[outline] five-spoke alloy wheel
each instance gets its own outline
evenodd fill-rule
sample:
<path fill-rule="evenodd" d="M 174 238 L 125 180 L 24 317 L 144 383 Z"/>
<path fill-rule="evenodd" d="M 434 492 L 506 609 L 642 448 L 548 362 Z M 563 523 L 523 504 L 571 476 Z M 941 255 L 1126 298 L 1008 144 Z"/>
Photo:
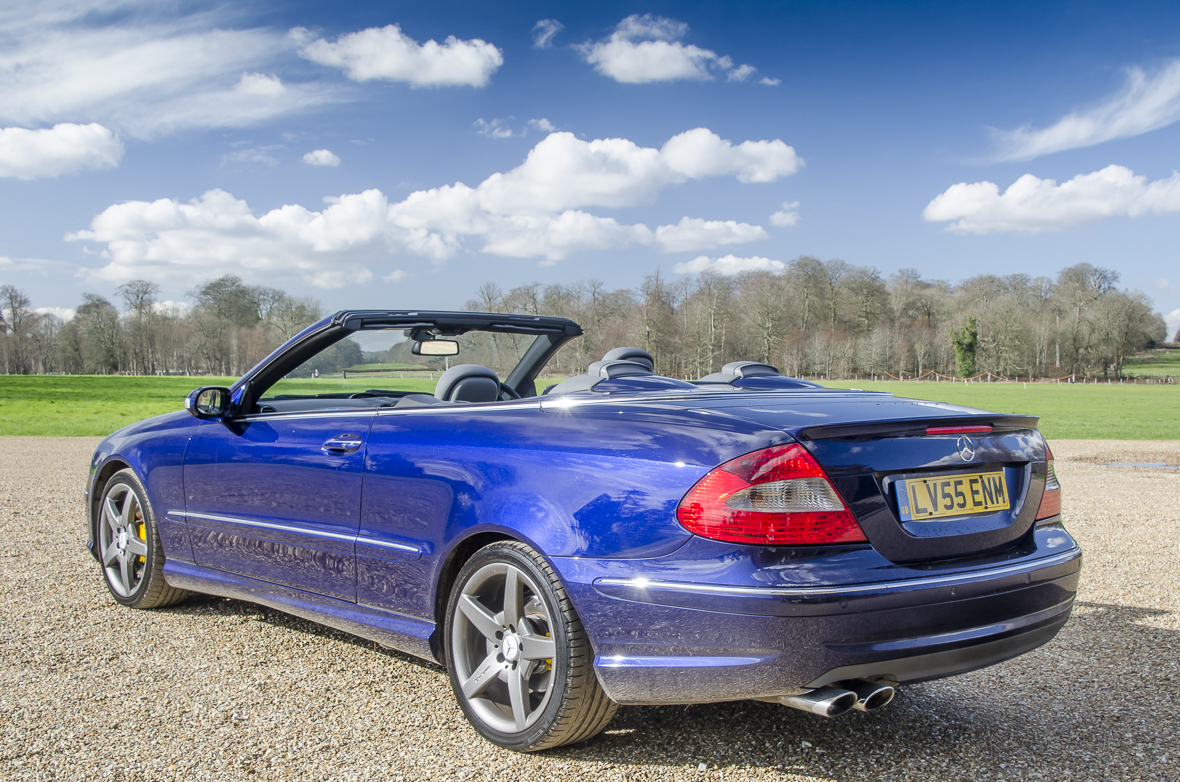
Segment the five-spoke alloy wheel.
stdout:
<path fill-rule="evenodd" d="M 583 740 L 601 732 L 615 712 L 615 704 L 606 697 L 593 673 L 593 655 L 588 639 L 558 578 L 542 557 L 525 544 L 502 541 L 480 550 L 461 569 L 449 598 L 445 635 L 447 660 L 452 687 L 468 719 L 486 738 L 506 748 L 531 752 Z"/>
<path fill-rule="evenodd" d="M 188 596 L 187 591 L 169 587 L 163 577 L 164 554 L 160 544 L 154 516 L 146 499 L 146 492 L 137 476 L 131 470 L 122 470 L 114 475 L 105 486 L 97 509 L 96 538 L 99 559 L 108 589 L 118 602 L 136 608 L 151 608 L 174 604 Z"/>

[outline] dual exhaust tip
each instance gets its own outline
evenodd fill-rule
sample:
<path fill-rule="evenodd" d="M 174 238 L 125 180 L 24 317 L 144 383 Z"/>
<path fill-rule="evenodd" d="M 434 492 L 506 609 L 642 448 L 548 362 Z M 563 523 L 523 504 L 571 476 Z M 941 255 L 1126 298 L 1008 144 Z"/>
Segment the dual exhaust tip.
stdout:
<path fill-rule="evenodd" d="M 782 696 L 777 699 L 781 704 L 829 718 L 836 717 L 854 709 L 866 712 L 875 711 L 888 705 L 894 698 L 896 691 L 892 686 L 860 680 L 841 682 L 839 686 L 825 686 L 800 695 Z"/>

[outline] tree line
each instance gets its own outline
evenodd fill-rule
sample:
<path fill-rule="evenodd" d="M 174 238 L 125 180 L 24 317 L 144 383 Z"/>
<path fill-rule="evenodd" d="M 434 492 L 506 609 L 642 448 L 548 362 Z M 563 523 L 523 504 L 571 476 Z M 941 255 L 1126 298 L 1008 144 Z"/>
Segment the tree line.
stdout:
<path fill-rule="evenodd" d="M 790 262 L 782 273 L 752 272 L 729 277 L 710 273 L 670 280 L 657 270 L 636 289 L 609 289 L 599 280 L 554 285 L 526 284 L 506 291 L 493 282 L 485 283 L 464 309 L 567 317 L 582 325 L 586 336 L 565 347 L 549 364 L 552 374 L 577 374 L 613 347 L 630 344 L 650 351 L 661 374 L 696 379 L 736 359 L 766 361 L 793 376 L 820 378 L 916 377 L 932 371 L 966 378 L 987 372 L 1006 377 L 1036 378 L 1065 376 L 1121 377 L 1126 358 L 1166 339 L 1164 322 L 1143 293 L 1118 289 L 1118 272 L 1081 263 L 1064 269 L 1055 277 L 979 275 L 954 284 L 904 269 L 886 278 L 875 268 L 804 256 Z M 136 279 L 117 288 L 122 310 L 103 296 L 85 293 L 71 321 L 35 311 L 28 297 L 13 285 L 0 285 L 0 346 L 5 374 L 51 373 L 239 375 L 323 313 L 319 302 L 226 275 L 190 291 L 191 307 L 164 306 L 155 283 Z M 337 363 L 389 360 L 389 356 L 346 351 Z M 492 354 L 479 363 L 496 364 Z"/>
<path fill-rule="evenodd" d="M 609 290 L 597 280 L 565 285 L 523 285 L 505 292 L 493 282 L 483 285 L 467 309 L 565 316 L 581 324 L 587 335 L 563 349 L 549 368 L 556 374 L 578 373 L 610 348 L 623 345 L 643 347 L 653 354 L 660 374 L 694 379 L 715 371 L 731 360 L 756 360 L 775 365 L 788 375 L 816 378 L 915 378 L 931 371 L 966 378 L 989 372 L 1005 377 L 1040 378 L 1074 374 L 1087 377 L 1121 377 L 1125 359 L 1166 339 L 1166 324 L 1143 293 L 1118 289 L 1119 273 L 1083 263 L 1064 269 L 1055 277 L 977 275 L 956 284 L 923 278 L 916 270 L 904 269 L 885 279 L 875 268 L 804 256 L 789 263 L 783 273 L 753 272 L 729 277 L 708 273 L 671 280 L 657 272 L 647 277 L 638 289 Z"/>
<path fill-rule="evenodd" d="M 60 373 L 65 374 L 198 375 L 236 376 L 255 364 L 278 345 L 321 317 L 320 304 L 312 299 L 293 297 L 273 287 L 245 285 L 239 278 L 228 274 L 199 286 L 190 292 L 191 308 L 160 302 L 158 284 L 136 279 L 116 289 L 124 310 L 102 296 L 85 292 L 73 318 L 67 322 L 53 314 L 36 312 L 28 296 L 12 285 L 0 285 L 0 358 L 4 374 Z"/>

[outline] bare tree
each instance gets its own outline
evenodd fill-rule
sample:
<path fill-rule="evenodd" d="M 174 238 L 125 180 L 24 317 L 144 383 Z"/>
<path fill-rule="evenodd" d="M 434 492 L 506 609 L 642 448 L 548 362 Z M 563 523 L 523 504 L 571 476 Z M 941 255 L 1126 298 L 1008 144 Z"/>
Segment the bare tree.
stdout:
<path fill-rule="evenodd" d="M 5 374 L 27 374 L 32 371 L 29 354 L 29 336 L 39 316 L 31 309 L 31 302 L 27 295 L 12 285 L 6 284 L 0 287 L 0 340 L 3 344 L 3 357 Z"/>

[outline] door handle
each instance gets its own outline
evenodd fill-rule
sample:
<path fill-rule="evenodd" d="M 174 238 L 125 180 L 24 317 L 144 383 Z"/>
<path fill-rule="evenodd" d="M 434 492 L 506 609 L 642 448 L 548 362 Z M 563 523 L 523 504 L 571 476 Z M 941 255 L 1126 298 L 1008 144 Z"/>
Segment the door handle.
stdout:
<path fill-rule="evenodd" d="M 360 436 L 353 434 L 342 434 L 325 441 L 322 446 L 322 451 L 331 454 L 348 454 L 353 453 L 359 449 L 363 443 L 363 441 Z"/>

